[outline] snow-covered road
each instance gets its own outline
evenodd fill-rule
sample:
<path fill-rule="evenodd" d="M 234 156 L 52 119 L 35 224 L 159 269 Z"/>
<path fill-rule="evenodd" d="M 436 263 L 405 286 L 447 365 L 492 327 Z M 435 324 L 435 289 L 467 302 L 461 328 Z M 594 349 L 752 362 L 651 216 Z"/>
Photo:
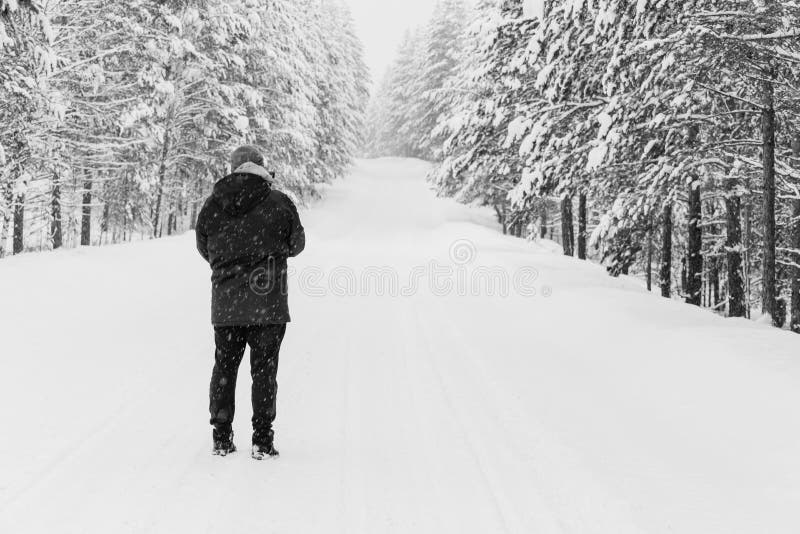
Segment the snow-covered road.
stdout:
<path fill-rule="evenodd" d="M 206 393 L 213 357 L 208 270 L 194 250 L 193 235 L 122 246 L 21 256 L 0 261 L 0 404 L 3 416 L 0 444 L 0 533 L 407 533 L 411 534 L 682 533 L 796 533 L 800 527 L 800 337 L 744 321 L 725 319 L 647 294 L 636 281 L 610 279 L 600 267 L 561 257 L 549 248 L 500 235 L 489 211 L 468 208 L 434 197 L 423 181 L 427 166 L 411 160 L 360 161 L 349 179 L 332 187 L 304 216 L 309 234 L 309 250 L 292 264 L 292 318 L 281 358 L 277 444 L 283 455 L 277 462 L 253 462 L 245 452 L 223 459 L 211 457 Z M 238 393 L 237 444 L 245 450 L 249 439 L 249 376 L 244 363 Z"/>

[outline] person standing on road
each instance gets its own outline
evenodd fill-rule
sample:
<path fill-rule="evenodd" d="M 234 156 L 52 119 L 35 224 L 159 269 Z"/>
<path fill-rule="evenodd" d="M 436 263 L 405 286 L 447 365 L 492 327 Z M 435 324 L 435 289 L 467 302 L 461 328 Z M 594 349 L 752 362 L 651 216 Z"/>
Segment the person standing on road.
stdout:
<path fill-rule="evenodd" d="M 213 428 L 213 453 L 220 456 L 235 452 L 232 427 L 235 409 L 235 393 L 238 370 L 247 346 L 251 349 L 252 396 L 253 418 L 252 457 L 259 460 L 279 456 L 274 444 L 273 422 L 276 416 L 277 374 L 280 347 L 290 319 L 288 306 L 287 259 L 298 256 L 305 248 L 305 233 L 295 206 L 288 196 L 272 188 L 274 175 L 266 169 L 263 156 L 255 146 L 245 146 L 236 150 L 231 157 L 232 173 L 219 181 L 200 212 L 196 228 L 197 249 L 212 269 L 212 321 L 215 333 L 216 353 L 210 388 L 210 411 Z"/>

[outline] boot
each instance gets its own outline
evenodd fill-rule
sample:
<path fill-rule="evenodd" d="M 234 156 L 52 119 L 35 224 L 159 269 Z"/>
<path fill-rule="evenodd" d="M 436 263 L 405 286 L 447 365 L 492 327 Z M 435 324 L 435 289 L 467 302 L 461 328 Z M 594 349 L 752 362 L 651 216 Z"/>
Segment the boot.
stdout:
<path fill-rule="evenodd" d="M 222 431 L 215 429 L 213 432 L 213 453 L 214 455 L 223 457 L 234 452 L 237 450 L 233 442 L 233 431 Z"/>
<path fill-rule="evenodd" d="M 278 451 L 273 444 L 267 445 L 263 445 L 253 444 L 251 455 L 253 459 L 261 461 L 267 459 L 276 458 L 280 455 Z"/>

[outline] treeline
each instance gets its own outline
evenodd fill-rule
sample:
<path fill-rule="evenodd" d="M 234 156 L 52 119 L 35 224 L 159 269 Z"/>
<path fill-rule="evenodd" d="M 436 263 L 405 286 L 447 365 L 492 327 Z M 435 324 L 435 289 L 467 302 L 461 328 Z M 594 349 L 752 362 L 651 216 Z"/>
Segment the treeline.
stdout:
<path fill-rule="evenodd" d="M 612 275 L 641 274 L 666 297 L 676 297 L 737 317 L 759 316 L 800 333 L 800 28 L 800 6 L 793 2 L 734 0 L 548 0 L 542 13 L 528 13 L 521 0 L 480 1 L 460 37 L 459 54 L 444 80 L 417 93 L 427 56 L 414 49 L 430 49 L 432 40 L 408 39 L 383 87 L 381 108 L 407 113 L 390 124 L 400 134 L 380 143 L 374 153 L 430 156 L 439 164 L 431 177 L 443 194 L 494 207 L 507 230 L 519 236 L 553 236 L 562 242 L 566 254 L 602 261 Z M 434 126 L 423 131 L 423 141 L 403 134 L 408 125 L 421 124 L 418 109 L 400 106 L 408 94 L 436 95 L 443 104 Z M 372 113 L 379 124 L 388 123 L 385 113 Z"/>
<path fill-rule="evenodd" d="M 364 112 L 368 98 L 368 73 L 348 8 L 339 0 L 63 0 L 52 2 L 0 0 L 0 257 L 7 253 L 104 243 L 167 235 L 193 227 L 199 207 L 216 180 L 228 173 L 228 155 L 238 145 L 246 143 L 260 146 L 281 187 L 301 200 L 316 194 L 317 186 L 342 175 L 362 141 Z"/>
<path fill-rule="evenodd" d="M 449 108 L 448 99 L 442 89 L 458 69 L 465 39 L 464 32 L 470 11 L 462 0 L 441 0 L 436 3 L 432 19 L 428 25 L 407 33 L 396 58 L 372 99 L 368 111 L 368 130 L 366 152 L 369 156 L 391 155 L 432 160 L 439 157 L 442 139 L 433 134 L 439 119 Z"/>

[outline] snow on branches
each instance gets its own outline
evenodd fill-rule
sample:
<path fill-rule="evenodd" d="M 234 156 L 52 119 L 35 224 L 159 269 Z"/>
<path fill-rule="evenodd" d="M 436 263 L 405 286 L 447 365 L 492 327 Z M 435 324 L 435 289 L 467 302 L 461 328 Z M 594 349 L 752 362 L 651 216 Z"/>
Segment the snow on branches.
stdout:
<path fill-rule="evenodd" d="M 218 0 L 184 2 L 68 0 L 44 4 L 2 1 L 0 7 L 0 137 L 3 142 L 0 185 L 5 205 L 24 209 L 25 216 L 12 222 L 8 215 L 0 228 L 0 249 L 13 238 L 15 251 L 130 239 L 135 232 L 158 237 L 190 226 L 213 181 L 226 174 L 228 154 L 239 144 L 252 143 L 261 146 L 281 186 L 300 200 L 316 194 L 317 185 L 343 175 L 361 140 L 368 76 L 350 15 L 343 2 Z M 47 185 L 38 197 L 14 193 L 10 186 L 22 172 Z"/>
<path fill-rule="evenodd" d="M 800 200 L 798 196 L 800 172 L 800 79 L 800 6 L 795 2 L 736 0 L 549 0 L 538 17 L 532 17 L 531 4 L 522 0 L 479 1 L 462 36 L 465 46 L 445 85 L 446 103 L 435 126 L 417 133 L 437 142 L 424 155 L 440 162 L 431 177 L 442 194 L 495 206 L 500 220 L 530 222 L 521 235 L 552 235 L 561 241 L 568 255 L 574 253 L 573 201 L 578 199 L 577 254 L 601 259 L 613 275 L 637 271 L 653 282 L 654 261 L 662 295 L 679 294 L 691 303 L 726 309 L 730 315 L 746 315 L 760 300 L 762 310 L 780 324 L 789 300 L 793 302 L 792 328 L 800 331 Z M 380 94 L 396 95 L 394 103 L 413 94 L 397 63 Z M 390 106 L 389 132 L 412 117 L 407 107 Z M 559 215 L 553 218 L 547 209 L 560 202 Z"/>

